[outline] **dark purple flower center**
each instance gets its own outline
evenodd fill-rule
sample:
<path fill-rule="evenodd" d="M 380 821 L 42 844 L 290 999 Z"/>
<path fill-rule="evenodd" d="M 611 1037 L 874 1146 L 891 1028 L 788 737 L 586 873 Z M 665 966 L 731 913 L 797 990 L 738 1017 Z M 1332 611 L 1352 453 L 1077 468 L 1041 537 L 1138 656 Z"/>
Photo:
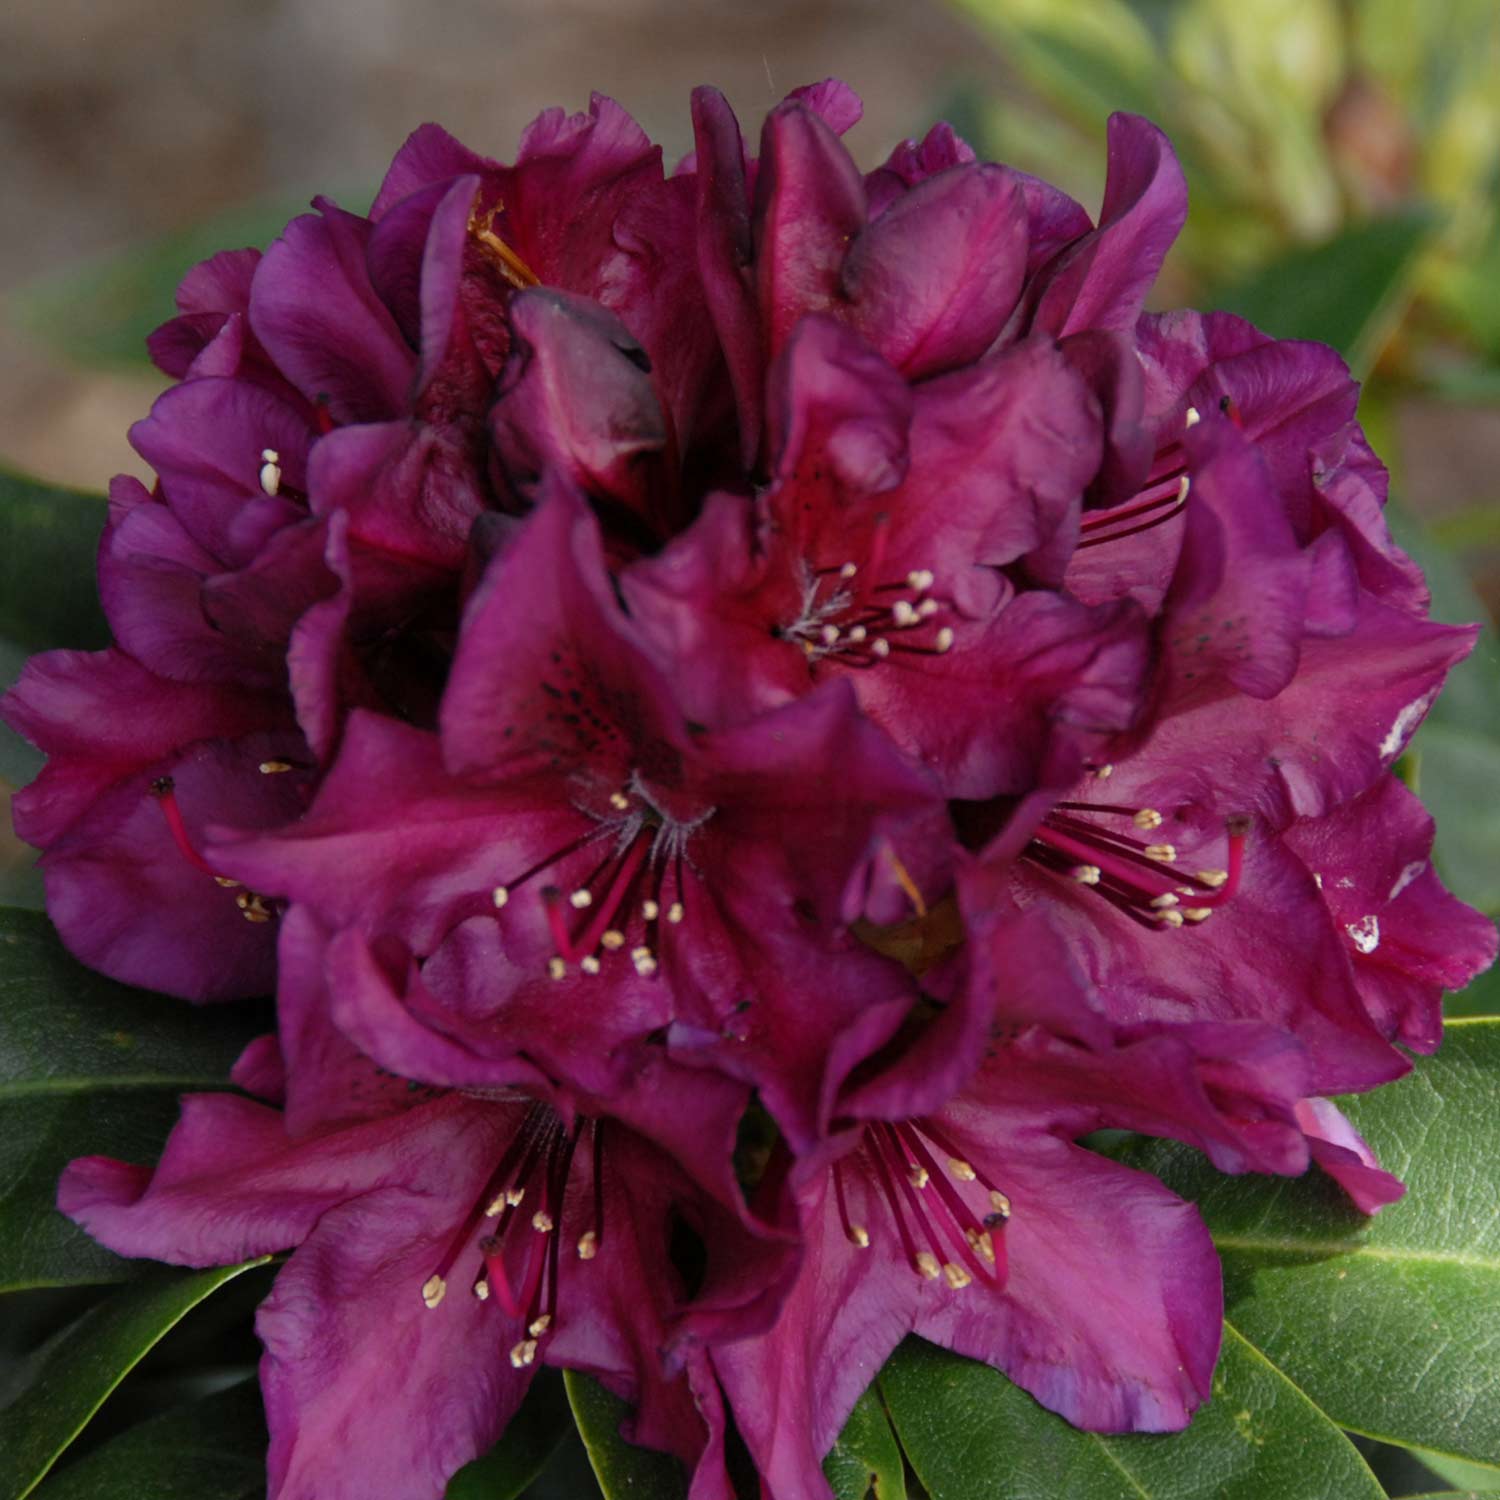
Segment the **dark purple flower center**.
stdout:
<path fill-rule="evenodd" d="M 1178 851 L 1173 843 L 1160 839 L 1150 842 L 1136 835 L 1157 833 L 1164 818 L 1157 809 L 1079 801 L 1059 802 L 1040 825 L 1023 854 L 1035 864 L 1085 885 L 1140 924 L 1155 929 L 1177 929 L 1206 921 L 1216 908 L 1226 905 L 1237 892 L 1250 820 L 1240 815 L 1227 822 L 1227 855 L 1225 867 L 1186 872 L 1177 865 Z M 1126 819 L 1134 832 L 1125 833 L 1110 822 Z M 1102 767 L 1093 774 L 1106 777 L 1110 768 Z"/>
<path fill-rule="evenodd" d="M 453 1237 L 436 1268 L 420 1288 L 426 1307 L 434 1310 L 445 1297 L 449 1273 L 466 1250 L 475 1250 L 481 1260 L 470 1290 L 479 1302 L 497 1302 L 508 1318 L 520 1320 L 522 1335 L 509 1352 L 512 1365 L 520 1369 L 534 1362 L 540 1345 L 557 1324 L 563 1238 L 573 1237 L 573 1250 L 580 1261 L 592 1261 L 604 1245 L 603 1173 L 605 1128 L 603 1120 L 581 1121 L 569 1132 L 549 1106 L 533 1103 Z M 575 1151 L 586 1128 L 592 1135 L 592 1192 L 581 1233 L 564 1209 Z"/>
<path fill-rule="evenodd" d="M 1181 440 L 1175 440 L 1157 450 L 1148 477 L 1135 494 L 1109 509 L 1087 512 L 1080 524 L 1080 539 L 1077 545 L 1080 550 L 1113 542 L 1154 528 L 1180 515 L 1186 506 L 1190 490 L 1185 451 Z M 1189 407 L 1186 426 L 1191 427 L 1200 419 L 1197 411 Z"/>
<path fill-rule="evenodd" d="M 954 601 L 933 591 L 937 580 L 930 568 L 911 569 L 901 578 L 882 578 L 888 524 L 884 516 L 878 520 L 865 564 L 849 561 L 817 568 L 806 562 L 800 563 L 800 607 L 796 618 L 777 627 L 777 635 L 800 646 L 810 663 L 831 659 L 848 668 L 869 669 L 897 654 L 908 656 L 941 656 L 953 647 L 954 631 L 947 621 Z"/>
<path fill-rule="evenodd" d="M 674 815 L 642 777 L 634 773 L 626 787 L 608 794 L 606 811 L 589 810 L 596 826 L 493 889 L 491 896 L 495 908 L 507 907 L 516 891 L 544 872 L 559 872 L 564 864 L 580 865 L 584 850 L 596 851 L 591 862 L 565 886 L 555 879 L 542 886 L 539 893 L 556 949 L 547 966 L 553 979 L 563 980 L 574 963 L 585 975 L 597 975 L 609 955 L 625 952 L 642 978 L 656 974 L 663 928 L 681 925 L 687 914 L 689 872 L 693 867 L 686 852 L 693 836 L 715 813 L 711 805 L 689 816 Z"/>
<path fill-rule="evenodd" d="M 851 1217 L 846 1177 L 859 1173 L 872 1178 L 879 1192 L 867 1202 L 883 1205 L 909 1265 L 925 1281 L 943 1279 L 951 1290 L 960 1291 L 976 1279 L 999 1289 L 1006 1279 L 1003 1230 L 1011 1214 L 1011 1200 L 981 1169 L 973 1165 L 936 1124 L 927 1119 L 896 1124 L 874 1123 L 866 1126 L 856 1151 L 834 1163 L 833 1174 L 835 1196 L 844 1236 L 858 1249 L 869 1248 L 875 1230 Z M 975 1195 L 980 1191 L 986 1196 L 977 1209 L 964 1194 Z"/>

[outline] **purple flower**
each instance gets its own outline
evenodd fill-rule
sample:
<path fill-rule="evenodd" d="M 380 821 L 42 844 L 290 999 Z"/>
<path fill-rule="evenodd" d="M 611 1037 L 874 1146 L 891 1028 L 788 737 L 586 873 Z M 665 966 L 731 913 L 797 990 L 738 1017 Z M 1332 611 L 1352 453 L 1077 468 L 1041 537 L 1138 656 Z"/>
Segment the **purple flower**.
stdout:
<path fill-rule="evenodd" d="M 942 854 L 941 805 L 927 781 L 860 715 L 839 683 L 743 727 L 710 733 L 692 725 L 612 597 L 597 525 L 578 501 L 560 491 L 539 508 L 509 550 L 495 560 L 467 611 L 441 713 L 441 737 L 362 713 L 352 717 L 339 757 L 305 817 L 277 833 L 216 841 L 211 857 L 261 892 L 308 906 L 330 929 L 355 928 L 374 944 L 393 938 L 419 963 L 423 1003 L 459 1010 L 490 1058 L 527 1058 L 554 1076 L 600 1091 L 633 1066 L 631 1044 L 665 1028 L 670 1047 L 756 1084 L 792 1138 L 805 1142 L 822 1130 L 841 1076 L 888 1037 L 915 998 L 904 972 L 851 939 L 844 926 L 867 910 L 885 908 L 931 849 Z M 903 863 L 892 842 L 917 850 Z"/>

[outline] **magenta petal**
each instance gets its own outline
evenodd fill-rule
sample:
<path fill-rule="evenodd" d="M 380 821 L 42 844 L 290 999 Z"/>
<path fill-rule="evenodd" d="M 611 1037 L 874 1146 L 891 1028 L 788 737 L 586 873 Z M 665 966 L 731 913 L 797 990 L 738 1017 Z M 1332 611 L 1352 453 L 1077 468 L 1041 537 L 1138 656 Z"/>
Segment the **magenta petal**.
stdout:
<path fill-rule="evenodd" d="M 1381 1168 L 1371 1149 L 1336 1105 L 1327 1099 L 1314 1097 L 1303 1100 L 1297 1107 L 1298 1119 L 1306 1133 L 1313 1157 L 1317 1164 L 1342 1187 L 1358 1210 L 1370 1216 L 1404 1196 L 1406 1188 L 1399 1178 Z"/>
<path fill-rule="evenodd" d="M 1166 254 L 1186 220 L 1187 198 L 1185 179 L 1168 140 L 1158 128 L 1139 116 L 1117 113 L 1110 117 L 1108 131 L 1108 172 L 1098 228 L 1062 252 L 1039 277 L 1042 290 L 1031 325 L 1061 336 L 1088 328 L 1131 330 Z"/>
<path fill-rule="evenodd" d="M 371 283 L 365 257 L 371 230 L 368 222 L 325 203 L 323 212 L 294 219 L 267 251 L 256 272 L 250 308 L 251 325 L 263 345 L 308 400 L 325 404 L 338 422 L 377 422 L 400 414 L 407 406 L 416 365 L 415 355 Z"/>
<path fill-rule="evenodd" d="M 976 360 L 1001 333 L 1021 291 L 1028 239 L 1024 200 L 1017 178 L 1001 167 L 974 164 L 926 180 L 899 199 L 853 241 L 842 269 L 842 287 L 851 304 L 852 325 L 911 380 Z"/>
<path fill-rule="evenodd" d="M 901 142 L 882 165 L 866 176 L 865 183 L 871 220 L 876 219 L 920 183 L 949 169 L 975 162 L 975 152 L 944 121 L 932 127 L 920 142 L 911 139 Z"/>

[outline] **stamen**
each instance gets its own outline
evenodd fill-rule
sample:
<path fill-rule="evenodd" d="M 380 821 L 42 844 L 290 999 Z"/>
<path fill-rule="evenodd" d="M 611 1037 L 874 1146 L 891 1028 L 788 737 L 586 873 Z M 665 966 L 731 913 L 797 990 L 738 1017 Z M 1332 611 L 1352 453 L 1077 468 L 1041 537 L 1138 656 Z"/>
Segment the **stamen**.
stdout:
<path fill-rule="evenodd" d="M 172 777 L 164 776 L 151 783 L 151 792 L 157 798 L 172 837 L 179 850 L 192 866 L 213 877 L 216 873 L 194 846 L 188 832 L 175 796 L 175 783 Z"/>
<path fill-rule="evenodd" d="M 659 903 L 653 899 L 648 899 L 642 903 L 642 914 L 647 921 L 656 921 L 660 914 Z"/>
<path fill-rule="evenodd" d="M 1102 872 L 1097 865 L 1080 865 L 1074 867 L 1070 873 L 1075 881 L 1088 885 L 1097 885 L 1100 881 Z"/>
<path fill-rule="evenodd" d="M 279 491 L 282 473 L 279 463 L 279 453 L 275 450 L 267 448 L 261 452 L 262 463 L 258 474 L 260 486 L 265 494 L 272 497 L 276 496 Z"/>
<path fill-rule="evenodd" d="M 585 975 L 596 976 L 601 972 L 601 963 L 597 956 L 590 954 L 584 956 L 580 961 L 580 969 Z"/>
<path fill-rule="evenodd" d="M 293 766 L 288 762 L 280 760 L 268 760 L 260 763 L 258 767 L 260 774 L 267 775 L 283 774 L 292 770 Z"/>
<path fill-rule="evenodd" d="M 973 1278 L 960 1266 L 952 1262 L 946 1262 L 942 1268 L 944 1277 L 950 1289 L 957 1291 L 969 1286 Z"/>
<path fill-rule="evenodd" d="M 510 1363 L 517 1369 L 528 1367 L 534 1362 L 537 1350 L 537 1340 L 533 1338 L 528 1338 L 517 1343 L 510 1352 Z"/>
<path fill-rule="evenodd" d="M 1161 826 L 1164 820 L 1162 815 L 1157 809 L 1147 807 L 1137 810 L 1133 815 L 1133 821 L 1136 827 L 1144 831 L 1152 831 Z"/>
<path fill-rule="evenodd" d="M 446 1293 L 446 1280 L 440 1275 L 434 1274 L 422 1285 L 422 1299 L 429 1310 L 435 1309 L 442 1301 Z"/>
<path fill-rule="evenodd" d="M 628 796 L 620 791 L 616 791 L 610 794 L 609 803 L 616 811 L 628 811 L 630 804 Z"/>
<path fill-rule="evenodd" d="M 676 901 L 667 910 L 667 921 L 671 924 L 680 924 L 685 918 L 685 909 L 681 901 Z"/>
<path fill-rule="evenodd" d="M 1201 420 L 1200 414 L 1196 408 L 1189 406 L 1186 411 L 1185 416 L 1185 427 L 1189 429 L 1198 424 Z"/>
<path fill-rule="evenodd" d="M 949 626 L 940 628 L 936 639 L 935 648 L 938 654 L 946 654 L 951 648 L 954 641 L 954 631 Z"/>
<path fill-rule="evenodd" d="M 509 894 L 506 886 L 496 886 L 492 892 L 492 901 L 496 909 L 502 909 L 508 904 Z"/>
<path fill-rule="evenodd" d="M 593 899 L 592 893 L 586 889 L 580 888 L 572 892 L 569 897 L 569 902 L 575 909 L 582 910 L 592 905 Z"/>
<path fill-rule="evenodd" d="M 972 1165 L 962 1158 L 950 1156 L 947 1162 L 948 1170 L 958 1181 L 971 1182 L 976 1180 L 977 1175 Z"/>
<path fill-rule="evenodd" d="M 580 1259 L 587 1261 L 592 1260 L 596 1256 L 598 1249 L 598 1237 L 596 1231 L 588 1230 L 580 1237 L 577 1243 L 577 1254 Z"/>
<path fill-rule="evenodd" d="M 471 210 L 467 228 L 469 235 L 483 251 L 504 280 L 517 289 L 522 290 L 538 284 L 538 278 L 516 251 L 502 238 L 494 232 L 493 223 L 501 208 L 498 203 L 487 212 L 481 209 L 476 194 L 476 202 Z"/>
<path fill-rule="evenodd" d="M 890 644 L 885 638 L 876 638 L 872 643 L 870 649 L 873 655 L 881 660 L 888 657 L 891 650 Z"/>
<path fill-rule="evenodd" d="M 1170 864 L 1176 862 L 1177 854 L 1175 846 L 1169 843 L 1161 843 L 1146 846 L 1143 852 L 1150 859 L 1156 862 Z"/>
<path fill-rule="evenodd" d="M 941 1265 L 937 1257 L 929 1251 L 921 1250 L 914 1259 L 914 1266 L 925 1279 L 932 1280 L 938 1279 L 941 1274 Z"/>
<path fill-rule="evenodd" d="M 559 956 L 554 956 L 548 960 L 548 972 L 551 979 L 555 981 L 561 981 L 567 976 L 567 963 Z"/>

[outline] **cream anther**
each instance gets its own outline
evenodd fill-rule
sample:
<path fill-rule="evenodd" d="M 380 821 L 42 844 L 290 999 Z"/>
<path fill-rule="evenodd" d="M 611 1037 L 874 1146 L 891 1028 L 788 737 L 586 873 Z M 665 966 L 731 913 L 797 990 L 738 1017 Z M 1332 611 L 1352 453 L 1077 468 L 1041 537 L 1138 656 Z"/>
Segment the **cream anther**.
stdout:
<path fill-rule="evenodd" d="M 608 800 L 613 808 L 618 811 L 626 811 L 630 807 L 629 799 L 624 793 L 617 791 L 611 794 Z"/>
<path fill-rule="evenodd" d="M 559 956 L 554 956 L 548 960 L 548 974 L 555 982 L 566 978 L 567 968 L 565 961 Z"/>
<path fill-rule="evenodd" d="M 538 1338 L 547 1331 L 550 1326 L 551 1320 L 550 1314 L 543 1313 L 528 1326 L 528 1333 L 534 1338 Z"/>
<path fill-rule="evenodd" d="M 1179 928 L 1183 926 L 1184 920 L 1182 912 L 1176 909 L 1160 910 L 1156 915 L 1156 920 L 1161 924 L 1168 927 Z"/>
<path fill-rule="evenodd" d="M 941 1275 L 941 1266 L 935 1255 L 928 1251 L 919 1251 L 915 1258 L 915 1268 L 925 1279 L 935 1280 Z"/>
<path fill-rule="evenodd" d="M 865 1227 L 857 1223 L 850 1225 L 847 1234 L 848 1239 L 855 1247 L 863 1249 L 870 1246 L 870 1235 Z"/>
<path fill-rule="evenodd" d="M 258 767 L 260 774 L 267 775 L 283 774 L 294 769 L 290 763 L 279 760 L 268 760 L 260 763 Z"/>
<path fill-rule="evenodd" d="M 1146 846 L 1142 852 L 1149 858 L 1160 863 L 1174 863 L 1177 856 L 1175 846 L 1169 843 L 1160 843 Z"/>
<path fill-rule="evenodd" d="M 1096 779 L 1105 780 L 1109 778 L 1114 772 L 1114 768 L 1111 763 L 1107 763 L 1095 769 L 1093 773 Z"/>
<path fill-rule="evenodd" d="M 896 601 L 893 605 L 891 611 L 894 622 L 897 627 L 907 627 L 915 624 L 918 618 L 917 611 L 909 601 L 902 599 Z"/>
<path fill-rule="evenodd" d="M 600 940 L 603 947 L 608 950 L 615 951 L 622 947 L 625 941 L 624 934 L 618 930 L 610 929 L 603 933 Z"/>
<path fill-rule="evenodd" d="M 1154 909 L 1161 910 L 1170 909 L 1179 905 L 1179 898 L 1176 894 L 1169 892 L 1153 898 L 1150 904 Z"/>
<path fill-rule="evenodd" d="M 513 1367 L 520 1369 L 530 1365 L 534 1362 L 538 1342 L 534 1339 L 526 1339 L 517 1343 L 510 1352 L 510 1361 Z"/>
<path fill-rule="evenodd" d="M 222 888 L 231 889 L 237 889 L 242 883 L 231 877 L 221 876 L 214 876 L 215 883 Z"/>
<path fill-rule="evenodd" d="M 595 1231 L 589 1230 L 580 1237 L 577 1244 L 577 1253 L 579 1258 L 586 1261 L 591 1260 L 596 1256 L 598 1249 L 598 1237 Z"/>
<path fill-rule="evenodd" d="M 839 573 L 840 578 L 847 580 L 855 576 L 857 570 L 857 566 L 853 561 L 846 563 L 840 568 Z"/>
<path fill-rule="evenodd" d="M 671 924 L 680 924 L 685 918 L 685 908 L 681 902 L 673 902 L 669 907 L 666 914 L 667 921 Z"/>
<path fill-rule="evenodd" d="M 279 453 L 275 450 L 266 447 L 261 454 L 262 463 L 259 472 L 259 484 L 265 494 L 274 497 L 279 491 L 282 473 L 279 463 Z"/>
<path fill-rule="evenodd" d="M 1160 827 L 1163 821 L 1162 815 L 1158 810 L 1151 808 L 1141 808 L 1134 814 L 1133 819 L 1135 826 L 1143 831 L 1150 831 Z"/>
<path fill-rule="evenodd" d="M 840 637 L 840 632 L 837 626 L 830 623 L 825 625 L 821 628 L 820 635 L 823 644 L 830 647 L 836 645 Z"/>
<path fill-rule="evenodd" d="M 502 1211 L 506 1205 L 506 1194 L 502 1192 L 496 1195 L 486 1207 L 484 1213 L 487 1218 L 497 1217 Z"/>
<path fill-rule="evenodd" d="M 496 909 L 502 909 L 507 905 L 509 897 L 507 888 L 503 886 L 496 886 L 491 893 L 492 902 Z"/>
<path fill-rule="evenodd" d="M 543 1234 L 551 1232 L 554 1227 L 554 1221 L 545 1209 L 540 1209 L 532 1215 L 531 1224 L 534 1230 Z"/>
<path fill-rule="evenodd" d="M 505 1202 L 512 1207 L 518 1206 L 523 1202 L 525 1195 L 525 1187 L 508 1188 L 504 1194 Z"/>
<path fill-rule="evenodd" d="M 421 1291 L 423 1302 L 429 1310 L 435 1309 L 442 1301 L 446 1292 L 446 1282 L 442 1276 L 434 1274 L 423 1285 Z"/>
<path fill-rule="evenodd" d="M 972 1277 L 964 1268 L 951 1261 L 943 1265 L 943 1274 L 949 1288 L 956 1291 L 971 1285 Z"/>
<path fill-rule="evenodd" d="M 977 1175 L 973 1167 L 965 1160 L 951 1156 L 946 1163 L 951 1175 L 958 1180 L 966 1182 L 971 1182 L 975 1180 Z"/>
<path fill-rule="evenodd" d="M 1182 908 L 1182 914 L 1187 921 L 1198 923 L 1206 920 L 1213 914 L 1212 909 L 1208 908 L 1196 907 L 1198 908 Z"/>
<path fill-rule="evenodd" d="M 642 905 L 642 914 L 647 921 L 654 921 L 660 916 L 660 904 L 654 899 L 646 899 Z"/>
<path fill-rule="evenodd" d="M 965 1231 L 965 1236 L 971 1248 L 983 1259 L 992 1264 L 996 1261 L 992 1235 L 986 1230 L 979 1230 L 970 1228 Z"/>
<path fill-rule="evenodd" d="M 471 1289 L 474 1296 L 477 1300 L 483 1301 L 487 1300 L 490 1294 L 490 1289 L 486 1279 L 482 1278 L 475 1282 Z"/>
<path fill-rule="evenodd" d="M 851 643 L 858 644 L 863 642 L 867 637 L 868 632 L 865 626 L 854 626 L 848 631 L 847 638 Z"/>
<path fill-rule="evenodd" d="M 993 1210 L 1007 1219 L 1011 1213 L 1011 1202 L 1005 1194 L 997 1189 L 991 1189 L 989 1197 Z"/>
<path fill-rule="evenodd" d="M 920 601 L 917 606 L 917 613 L 922 618 L 929 618 L 940 610 L 940 606 L 936 600 L 928 598 Z"/>
<path fill-rule="evenodd" d="M 929 1181 L 929 1174 L 921 1165 L 913 1165 L 908 1170 L 907 1177 L 912 1186 L 919 1189 L 925 1188 Z"/>
<path fill-rule="evenodd" d="M 1228 872 L 1220 869 L 1212 869 L 1196 871 L 1193 877 L 1198 883 L 1215 889 L 1224 885 L 1228 879 Z"/>
<path fill-rule="evenodd" d="M 1071 878 L 1080 883 L 1088 885 L 1097 885 L 1100 881 L 1102 873 L 1097 865 L 1085 864 L 1074 867 L 1070 872 Z"/>
<path fill-rule="evenodd" d="M 583 974 L 593 976 L 599 974 L 601 970 L 601 964 L 597 956 L 591 954 L 583 957 L 580 961 L 580 968 Z"/>
<path fill-rule="evenodd" d="M 871 645 L 871 651 L 874 656 L 883 659 L 889 656 L 891 648 L 889 642 L 883 638 L 876 638 Z"/>
<path fill-rule="evenodd" d="M 1184 473 L 1180 481 L 1177 498 L 1179 502 L 1185 501 L 1188 496 L 1190 488 L 1190 477 Z"/>
<path fill-rule="evenodd" d="M 1196 425 L 1201 420 L 1201 416 L 1196 408 L 1189 406 L 1186 411 L 1185 418 L 1185 427 L 1190 428 Z"/>
<path fill-rule="evenodd" d="M 581 888 L 572 892 L 569 897 L 570 905 L 579 910 L 585 909 L 592 905 L 593 899 L 592 893 L 586 889 Z"/>
<path fill-rule="evenodd" d="M 919 593 L 931 588 L 935 580 L 935 576 L 932 571 L 925 569 L 914 569 L 906 575 L 906 582 L 908 586 Z"/>
<path fill-rule="evenodd" d="M 944 626 L 939 630 L 935 643 L 935 649 L 941 654 L 947 653 L 952 647 L 954 640 L 954 631 L 949 627 Z"/>

